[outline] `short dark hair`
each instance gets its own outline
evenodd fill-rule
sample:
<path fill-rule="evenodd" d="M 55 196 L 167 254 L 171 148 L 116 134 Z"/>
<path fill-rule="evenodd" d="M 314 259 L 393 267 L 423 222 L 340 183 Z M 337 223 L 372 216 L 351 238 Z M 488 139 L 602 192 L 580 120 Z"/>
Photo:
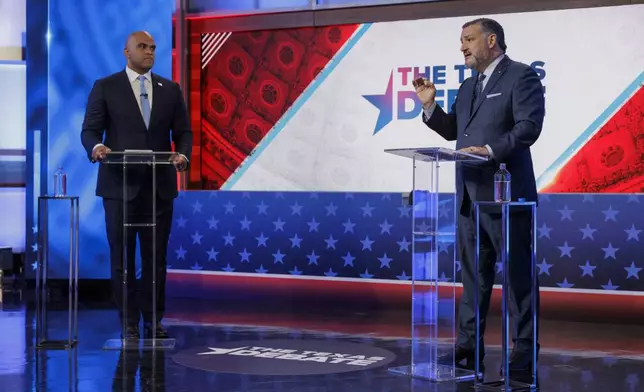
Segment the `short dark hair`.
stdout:
<path fill-rule="evenodd" d="M 503 27 L 496 21 L 492 19 L 486 18 L 479 18 L 468 22 L 463 25 L 462 28 L 465 28 L 471 25 L 480 24 L 482 32 L 489 34 L 495 34 L 497 38 L 497 42 L 499 46 L 503 51 L 505 53 L 507 47 L 505 41 L 505 37 Z"/>

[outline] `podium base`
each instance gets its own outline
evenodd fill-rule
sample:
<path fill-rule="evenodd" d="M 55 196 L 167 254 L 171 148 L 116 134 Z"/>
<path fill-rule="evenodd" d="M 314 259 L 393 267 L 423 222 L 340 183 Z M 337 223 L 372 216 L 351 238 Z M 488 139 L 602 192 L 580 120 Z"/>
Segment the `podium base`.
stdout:
<path fill-rule="evenodd" d="M 474 389 L 484 391 L 507 392 L 532 391 L 537 391 L 539 387 L 525 383 L 517 381 L 511 380 L 510 379 L 506 386 L 506 379 L 502 379 L 497 381 L 486 382 L 474 385 Z"/>
<path fill-rule="evenodd" d="M 396 374 L 405 375 L 414 378 L 436 382 L 457 381 L 457 382 L 470 381 L 475 379 L 475 373 L 474 371 L 452 366 L 446 365 L 427 363 L 422 363 L 412 366 L 406 366 L 394 367 L 387 369 L 391 372 Z"/>
<path fill-rule="evenodd" d="M 111 339 L 106 341 L 103 347 L 103 350 L 114 351 L 137 351 L 141 350 L 145 351 L 160 350 L 174 350 L 176 343 L 176 339 L 172 338 L 167 339 Z"/>

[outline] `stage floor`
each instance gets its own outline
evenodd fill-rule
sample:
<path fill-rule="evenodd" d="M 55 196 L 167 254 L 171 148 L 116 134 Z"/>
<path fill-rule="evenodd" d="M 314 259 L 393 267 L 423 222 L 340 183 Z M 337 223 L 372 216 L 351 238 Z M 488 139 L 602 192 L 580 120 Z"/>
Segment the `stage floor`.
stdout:
<path fill-rule="evenodd" d="M 408 364 L 410 353 L 408 311 L 311 303 L 307 306 L 273 298 L 241 302 L 228 298 L 216 300 L 169 300 L 165 324 L 177 343 L 173 350 L 132 352 L 106 351 L 102 349 L 104 342 L 119 335 L 117 314 L 103 304 L 83 305 L 79 313 L 79 346 L 69 351 L 36 351 L 33 347 L 35 321 L 33 310 L 21 300 L 6 301 L 0 314 L 0 390 L 4 392 L 23 391 L 270 391 L 472 391 L 471 383 L 435 384 L 392 374 L 387 368 Z M 542 391 L 635 391 L 644 389 L 639 374 L 644 365 L 644 332 L 642 326 L 634 326 L 563 322 L 544 320 L 542 324 L 541 354 L 539 365 L 539 383 Z M 499 324 L 494 319 L 489 323 L 488 354 L 485 360 L 488 379 L 497 379 L 500 359 L 498 346 Z M 53 334 L 65 334 L 65 315 L 53 312 L 50 321 Z"/>

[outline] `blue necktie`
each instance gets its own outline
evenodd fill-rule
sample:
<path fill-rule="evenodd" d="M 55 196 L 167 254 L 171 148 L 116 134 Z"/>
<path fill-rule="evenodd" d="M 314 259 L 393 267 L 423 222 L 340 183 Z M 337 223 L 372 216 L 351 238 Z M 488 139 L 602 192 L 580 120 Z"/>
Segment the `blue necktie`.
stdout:
<path fill-rule="evenodd" d="M 142 115 L 147 129 L 149 127 L 150 115 L 150 105 L 148 95 L 144 83 L 146 79 L 145 76 L 139 76 L 140 84 L 140 99 Z"/>

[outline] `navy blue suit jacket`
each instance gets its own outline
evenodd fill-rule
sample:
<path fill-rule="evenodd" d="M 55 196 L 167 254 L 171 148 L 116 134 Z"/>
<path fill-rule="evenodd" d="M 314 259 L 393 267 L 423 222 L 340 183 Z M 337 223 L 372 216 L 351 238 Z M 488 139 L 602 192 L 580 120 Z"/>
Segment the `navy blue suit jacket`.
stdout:
<path fill-rule="evenodd" d="M 152 73 L 153 97 L 149 128 L 146 127 L 126 72 L 125 70 L 96 81 L 89 95 L 80 139 L 91 161 L 93 147 L 101 142 L 113 151 L 123 151 L 127 149 L 162 151 L 171 151 L 171 139 L 174 143 L 176 152 L 190 158 L 193 138 L 186 107 L 181 89 L 177 83 Z M 112 199 L 123 199 L 123 171 L 121 165 L 100 164 L 96 190 L 96 196 Z M 172 165 L 158 165 L 156 171 L 158 197 L 169 200 L 178 196 L 176 170 Z M 143 177 L 152 174 L 144 165 L 133 165 L 128 172 L 128 200 L 135 198 L 141 188 Z"/>
<path fill-rule="evenodd" d="M 466 189 L 471 201 L 493 201 L 494 193 L 493 177 L 500 163 L 504 163 L 511 176 L 511 196 L 514 201 L 522 197 L 529 201 L 537 201 L 537 191 L 530 149 L 541 133 L 545 111 L 545 104 L 543 87 L 536 72 L 528 65 L 513 61 L 506 56 L 499 62 L 480 97 L 473 106 L 472 102 L 476 77 L 470 77 L 463 82 L 450 112 L 446 113 L 437 104 L 429 119 L 423 113 L 423 120 L 426 125 L 447 140 L 456 142 L 456 149 L 474 146 L 490 145 L 495 158 L 485 163 L 456 163 L 456 183 L 457 207 L 460 211 L 463 200 L 463 190 Z"/>

